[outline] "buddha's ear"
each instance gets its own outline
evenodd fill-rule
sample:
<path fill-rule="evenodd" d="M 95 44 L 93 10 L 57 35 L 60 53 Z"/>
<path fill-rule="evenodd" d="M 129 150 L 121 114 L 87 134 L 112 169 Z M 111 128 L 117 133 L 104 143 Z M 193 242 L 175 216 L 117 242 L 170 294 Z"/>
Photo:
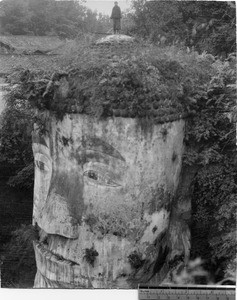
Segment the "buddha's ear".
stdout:
<path fill-rule="evenodd" d="M 190 254 L 191 244 L 191 236 L 189 226 L 184 220 L 180 219 L 179 219 L 175 216 L 174 215 L 171 219 L 169 228 L 168 233 L 168 239 L 170 246 L 171 250 L 170 257 L 170 261 L 172 261 L 176 258 L 181 258 L 182 256 L 182 259 L 185 265 L 188 263 Z"/>
<path fill-rule="evenodd" d="M 184 262 L 186 265 L 189 259 L 191 245 L 191 241 L 190 226 L 192 219 L 191 203 L 192 191 L 192 182 L 195 177 L 197 172 L 197 168 L 193 167 L 188 167 L 182 166 L 182 170 L 180 176 L 179 183 L 174 199 L 172 203 L 170 223 L 169 232 L 172 251 L 171 256 L 171 260 L 177 257 L 183 257 Z"/>

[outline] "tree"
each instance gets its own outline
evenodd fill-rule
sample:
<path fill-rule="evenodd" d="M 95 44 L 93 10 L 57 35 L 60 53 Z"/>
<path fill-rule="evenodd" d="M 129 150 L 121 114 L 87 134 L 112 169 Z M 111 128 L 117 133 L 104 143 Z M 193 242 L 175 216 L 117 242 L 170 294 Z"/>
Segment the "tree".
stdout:
<path fill-rule="evenodd" d="M 229 63 L 222 63 L 218 59 L 214 64 L 218 71 L 205 86 L 204 89 L 197 90 L 195 115 L 188 121 L 185 140 L 187 151 L 185 155 L 185 163 L 198 170 L 193 181 L 192 205 L 193 213 L 192 236 L 192 258 L 200 257 L 206 260 L 206 268 L 215 272 L 216 280 L 222 279 L 230 264 L 235 270 L 234 260 L 236 256 L 236 242 L 235 238 L 236 222 L 237 170 L 236 141 L 236 126 L 234 122 L 234 113 L 236 88 L 235 87 L 236 73 Z"/>
<path fill-rule="evenodd" d="M 0 24 L 2 29 L 0 30 L 4 33 L 17 34 L 15 35 L 22 34 L 27 34 L 28 32 L 28 25 L 30 21 L 30 13 L 28 7 L 28 0 L 21 0 L 17 1 L 11 0 L 3 0 L 0 4 L 0 9 L 2 12 L 0 16 Z"/>
<path fill-rule="evenodd" d="M 135 25 L 134 27 L 134 31 L 145 38 L 149 38 L 154 42 L 167 41 L 165 42 L 172 43 L 176 39 L 180 37 L 185 30 L 184 26 L 185 26 L 182 22 L 182 16 L 178 9 L 178 3 L 175 2 L 157 1 L 148 2 L 143 0 L 134 0 L 133 3 L 133 7 L 135 11 L 134 16 L 133 15 Z"/>
<path fill-rule="evenodd" d="M 6 177 L 9 177 L 9 184 L 18 188 L 26 188 L 32 190 L 33 186 L 33 173 L 34 175 L 33 157 L 31 143 L 31 134 L 33 123 L 33 113 L 28 104 L 24 96 L 24 93 L 20 87 L 12 87 L 6 96 L 6 107 L 2 116 L 0 130 L 0 152 L 1 170 L 2 174 L 5 173 Z"/>
<path fill-rule="evenodd" d="M 75 37 L 79 31 L 83 30 L 83 19 L 85 15 L 85 9 L 81 4 L 81 2 L 75 1 L 66 1 L 44 0 L 21 0 L 17 1 L 11 0 L 3 0 L 0 4 L 0 8 L 2 12 L 0 18 L 0 22 L 2 29 L 2 33 L 7 34 L 13 34 L 17 35 L 22 34 L 41 35 L 56 34 L 65 37 Z"/>
<path fill-rule="evenodd" d="M 183 17 L 183 23 L 188 24 L 188 38 L 185 43 L 190 46 L 194 46 L 199 52 L 206 51 L 215 55 L 222 55 L 226 56 L 230 53 L 235 51 L 235 27 L 236 19 L 234 2 L 233 5 L 229 5 L 230 2 L 216 1 L 199 1 L 195 2 L 191 1 L 190 2 L 178 1 L 179 10 Z"/>
<path fill-rule="evenodd" d="M 206 51 L 214 55 L 221 55 L 226 56 L 235 51 L 235 26 L 236 20 L 234 3 L 229 4 L 229 2 L 209 1 L 156 1 L 134 0 L 133 5 L 134 12 L 133 15 L 134 24 L 133 32 L 145 38 L 148 38 L 155 42 L 169 44 L 178 42 L 189 47 L 193 47 L 200 52 Z"/>

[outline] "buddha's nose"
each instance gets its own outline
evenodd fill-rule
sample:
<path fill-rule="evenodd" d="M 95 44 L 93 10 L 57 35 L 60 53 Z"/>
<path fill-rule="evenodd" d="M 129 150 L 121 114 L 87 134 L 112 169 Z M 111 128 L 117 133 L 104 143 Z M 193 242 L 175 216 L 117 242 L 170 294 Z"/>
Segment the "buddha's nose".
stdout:
<path fill-rule="evenodd" d="M 55 234 L 74 239 L 78 237 L 79 231 L 79 224 L 80 226 L 84 207 L 83 194 L 83 180 L 82 176 L 78 174 L 78 172 L 71 170 L 68 172 L 63 170 L 59 171 L 55 171 L 52 176 L 51 182 L 47 199 L 41 211 L 38 216 L 38 224 L 46 233 L 51 234 Z"/>

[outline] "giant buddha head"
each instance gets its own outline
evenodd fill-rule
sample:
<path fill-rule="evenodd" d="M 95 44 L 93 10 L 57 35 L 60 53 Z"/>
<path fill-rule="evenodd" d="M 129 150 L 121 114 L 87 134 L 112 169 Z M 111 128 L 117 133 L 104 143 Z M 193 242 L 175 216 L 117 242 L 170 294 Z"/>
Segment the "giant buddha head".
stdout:
<path fill-rule="evenodd" d="M 33 136 L 33 150 L 35 162 L 35 177 L 33 222 L 39 229 L 39 240 L 34 243 L 37 267 L 35 287 L 86 288 L 135 288 L 138 283 L 151 282 L 158 284 L 163 281 L 169 270 L 170 262 L 177 256 L 187 256 L 189 247 L 189 231 L 178 217 L 177 204 L 175 199 L 181 171 L 183 150 L 184 124 L 182 105 L 172 100 L 175 95 L 173 86 L 166 84 L 158 65 L 153 65 L 139 57 L 126 57 L 110 52 L 101 70 L 89 68 L 76 68 L 64 73 L 54 74 L 44 91 L 39 95 L 37 100 L 44 115 L 44 131 L 36 124 Z M 100 56 L 103 49 L 110 46 L 97 45 L 92 47 Z M 178 66 L 169 62 L 166 65 L 172 67 L 179 73 Z M 160 65 L 165 65 L 161 60 Z"/>

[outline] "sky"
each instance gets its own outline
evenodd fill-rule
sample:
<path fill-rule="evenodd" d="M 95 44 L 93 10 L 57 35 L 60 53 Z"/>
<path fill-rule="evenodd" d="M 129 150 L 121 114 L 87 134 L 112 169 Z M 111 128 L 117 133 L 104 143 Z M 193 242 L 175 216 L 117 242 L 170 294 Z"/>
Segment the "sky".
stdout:
<path fill-rule="evenodd" d="M 112 9 L 114 5 L 114 1 L 108 0 L 102 0 L 104 1 L 98 0 L 86 0 L 86 1 L 83 5 L 93 10 L 96 10 L 104 14 L 111 15 Z M 122 12 L 129 8 L 131 3 L 131 0 L 117 0 L 118 4 L 120 7 L 122 11 Z"/>
<path fill-rule="evenodd" d="M 114 5 L 114 2 L 117 1 L 119 6 L 120 6 L 122 12 L 129 8 L 131 4 L 132 0 L 84 0 L 85 2 L 81 4 L 93 10 L 96 10 L 104 14 L 111 15 L 112 9 Z M 61 0 L 57 0 L 55 1 L 59 1 Z M 0 0 L 1 3 L 2 0 Z M 14 0 L 16 1 L 18 0 Z M 67 1 L 69 0 L 65 0 Z"/>

